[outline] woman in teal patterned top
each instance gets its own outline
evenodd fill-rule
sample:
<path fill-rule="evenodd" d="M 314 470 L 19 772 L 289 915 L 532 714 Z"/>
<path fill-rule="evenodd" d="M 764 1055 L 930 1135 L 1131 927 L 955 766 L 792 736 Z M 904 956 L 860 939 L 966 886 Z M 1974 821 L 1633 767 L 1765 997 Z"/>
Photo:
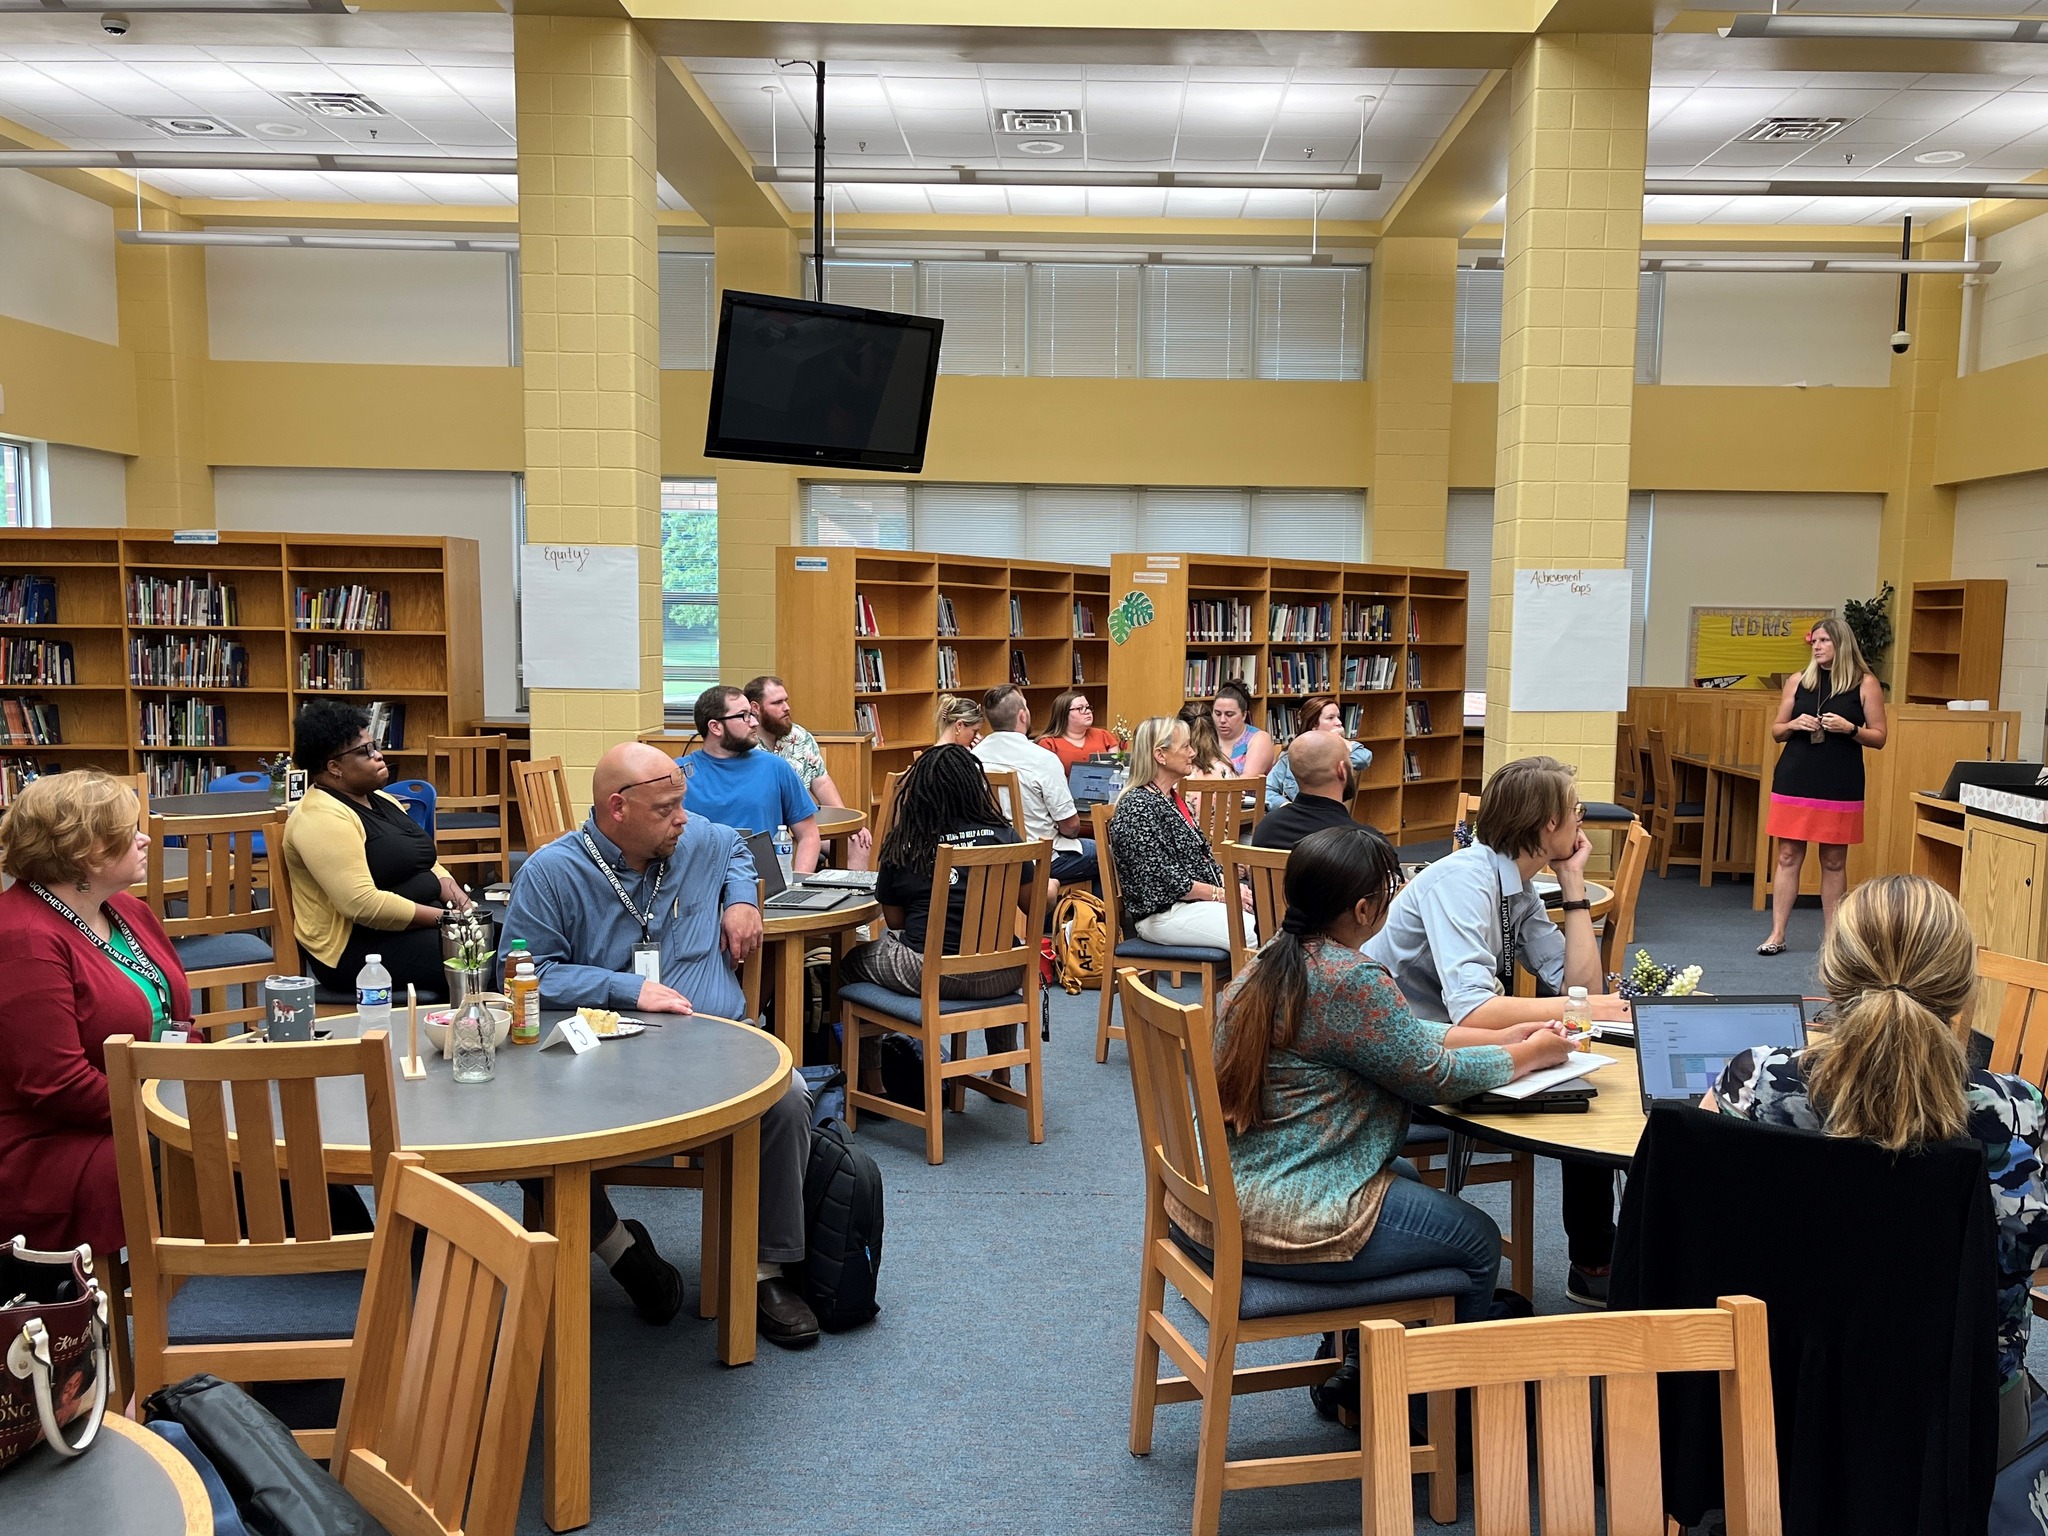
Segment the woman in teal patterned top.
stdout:
<path fill-rule="evenodd" d="M 1216 1040 L 1218 1081 L 1242 1221 L 1246 1272 L 1294 1280 L 1344 1282 L 1449 1266 L 1467 1273 L 1472 1286 L 1456 1303 L 1458 1321 L 1484 1320 L 1492 1311 L 1500 1248 L 1499 1229 L 1484 1212 L 1422 1182 L 1399 1155 L 1414 1105 L 1462 1100 L 1566 1059 L 1568 1045 L 1551 1025 L 1531 1024 L 1491 1032 L 1448 1028 L 1415 1018 L 1383 966 L 1359 952 L 1378 927 L 1401 880 L 1398 856 L 1379 831 L 1357 825 L 1314 832 L 1292 851 L 1284 875 L 1288 913 L 1282 928 L 1220 1002 Z"/>

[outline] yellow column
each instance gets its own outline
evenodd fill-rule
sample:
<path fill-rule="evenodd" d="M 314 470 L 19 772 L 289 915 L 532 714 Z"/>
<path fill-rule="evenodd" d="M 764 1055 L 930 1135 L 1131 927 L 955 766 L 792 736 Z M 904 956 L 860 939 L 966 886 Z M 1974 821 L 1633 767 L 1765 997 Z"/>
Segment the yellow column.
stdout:
<path fill-rule="evenodd" d="M 618 598 L 636 603 L 641 621 L 640 685 L 625 690 L 537 689 L 530 692 L 534 754 L 562 756 L 575 800 L 588 804 L 590 770 L 608 747 L 661 724 L 658 300 L 655 173 L 654 54 L 630 23 L 625 20 L 521 14 L 514 18 L 521 240 L 527 536 L 531 543 L 580 542 L 640 549 L 638 593 Z"/>
<path fill-rule="evenodd" d="M 1385 238 L 1377 249 L 1372 277 L 1371 366 L 1375 403 L 1375 455 L 1371 499 L 1371 559 L 1394 564 L 1441 566 L 1445 555 L 1455 318 L 1457 240 L 1450 238 Z"/>
<path fill-rule="evenodd" d="M 1615 718 L 1612 712 L 1518 714 L 1509 709 L 1513 593 L 1517 570 L 1565 565 L 1616 569 L 1625 563 L 1630 434 L 1651 41 L 1647 36 L 1558 35 L 1537 37 L 1513 69 L 1489 660 L 1485 766 L 1543 752 L 1577 764 L 1586 798 L 1611 799 Z"/>
<path fill-rule="evenodd" d="M 794 541 L 794 516 L 800 478 L 795 470 L 784 466 L 716 460 L 718 491 L 721 677 L 735 686 L 776 668 L 776 548 Z M 786 295 L 802 294 L 801 255 L 796 234 L 786 229 L 732 226 L 714 230 L 715 278 L 718 288 Z M 798 699 L 799 711 L 809 701 Z"/>
<path fill-rule="evenodd" d="M 1909 645 L 1911 584 L 1946 579 L 1952 574 L 1955 487 L 1933 482 L 1941 383 L 1955 379 L 1959 360 L 1963 288 L 1959 276 L 1914 276 L 1909 283 L 1907 328 L 1912 339 L 1908 353 L 1894 358 L 1891 373 L 1894 422 L 1891 435 L 1893 459 L 1880 527 L 1879 579 L 1892 581 L 1898 590 L 1891 607 L 1896 637 L 1880 671 L 1894 679 Z M 1917 254 L 1936 259 L 1960 259 L 1961 243 L 1925 246 Z"/>
<path fill-rule="evenodd" d="M 128 463 L 125 483 L 128 524 L 151 527 L 213 527 L 215 511 L 211 469 L 206 457 L 204 377 L 209 353 L 204 248 L 188 246 L 150 246 L 121 243 L 115 247 L 120 339 L 135 358 L 139 452 Z M 153 231 L 190 230 L 199 226 L 160 208 L 144 207 L 141 228 Z M 120 215 L 125 227 L 135 228 L 133 212 Z"/>

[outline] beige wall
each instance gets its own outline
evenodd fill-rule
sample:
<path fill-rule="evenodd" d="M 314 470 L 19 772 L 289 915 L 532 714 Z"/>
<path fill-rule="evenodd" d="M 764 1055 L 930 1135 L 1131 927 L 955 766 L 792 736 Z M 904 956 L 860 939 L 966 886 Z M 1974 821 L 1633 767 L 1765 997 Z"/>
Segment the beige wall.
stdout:
<path fill-rule="evenodd" d="M 512 594 L 514 475 L 482 472 L 228 468 L 214 471 L 218 526 L 223 529 L 403 534 L 469 538 L 478 541 L 482 600 L 485 710 L 493 715 L 517 708 L 516 629 Z"/>
<path fill-rule="evenodd" d="M 2048 219 L 2034 218 L 1982 241 L 1979 254 L 1985 259 L 2000 261 L 2000 269 L 1979 281 L 1972 300 L 1976 370 L 1984 370 L 2048 352 Z"/>
<path fill-rule="evenodd" d="M 1652 527 L 1650 592 L 1645 635 L 1643 683 L 1647 686 L 1684 685 L 1693 606 L 1840 604 L 1845 598 L 1871 595 L 1876 590 L 1881 496 L 1846 494 L 1693 493 L 1657 492 Z"/>
<path fill-rule="evenodd" d="M 2018 711 L 2022 719 L 2021 757 L 2039 762 L 2044 751 L 2044 708 L 2048 708 L 2048 473 L 1968 483 L 1957 490 L 1953 574 L 1957 578 L 2003 578 L 2007 583 L 2005 652 L 1999 708 Z"/>
<path fill-rule="evenodd" d="M 509 285 L 505 255 L 459 252 L 339 251 L 252 247 L 212 247 L 206 251 L 210 356 L 219 360 L 502 366 L 510 361 Z"/>
<path fill-rule="evenodd" d="M 1885 387 L 1890 381 L 1889 337 L 1895 326 L 1896 279 L 1880 274 L 1675 273 L 1666 274 L 1659 381 L 1664 384 L 1856 386 Z"/>
<path fill-rule="evenodd" d="M 126 458 L 122 455 L 52 443 L 45 448 L 46 489 L 53 526 L 116 527 L 126 523 Z"/>
<path fill-rule="evenodd" d="M 118 342 L 118 310 L 115 274 L 113 214 L 108 207 L 22 170 L 0 170 L 0 314 L 111 344 Z"/>

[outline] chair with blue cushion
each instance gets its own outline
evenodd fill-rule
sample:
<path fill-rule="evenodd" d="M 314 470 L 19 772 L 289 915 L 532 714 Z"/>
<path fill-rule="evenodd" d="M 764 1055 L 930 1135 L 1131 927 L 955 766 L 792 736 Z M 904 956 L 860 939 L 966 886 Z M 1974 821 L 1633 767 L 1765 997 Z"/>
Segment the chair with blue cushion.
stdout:
<path fill-rule="evenodd" d="M 439 861 L 463 880 L 462 866 L 477 866 L 483 873 L 469 878 L 485 884 L 511 879 L 510 834 L 510 792 L 507 768 L 507 736 L 500 734 L 428 737 L 428 777 L 436 786 L 435 839 Z"/>
<path fill-rule="evenodd" d="M 1031 843 L 937 848 L 919 996 L 908 996 L 865 981 L 840 986 L 843 1065 L 848 1082 L 846 1119 L 849 1130 L 857 1128 L 859 1112 L 865 1110 L 924 1127 L 928 1164 L 943 1162 L 943 1113 L 964 1108 L 965 1088 L 1026 1110 L 1029 1142 L 1044 1141 L 1044 1111 L 1039 1032 L 1040 991 L 1039 936 L 1043 931 L 1051 842 L 1042 839 Z M 921 1043 L 925 1094 L 920 1108 L 858 1090 L 860 1042 L 889 1033 L 905 1034 Z M 942 978 L 1019 970 L 1023 984 L 1015 991 L 989 999 L 941 998 Z M 1021 1033 L 1023 1044 L 1004 1051 L 968 1052 L 970 1031 L 1007 1027 Z M 963 910 L 956 947 L 947 944 L 949 898 L 957 890 Z M 980 1073 L 1019 1067 L 1025 1070 L 1025 1088 Z M 940 1045 L 950 1039 L 950 1060 Z"/>
<path fill-rule="evenodd" d="M 432 784 L 424 779 L 393 780 L 384 786 L 384 792 L 399 800 L 408 815 L 430 838 L 435 838 L 437 831 L 437 792 Z"/>
<path fill-rule="evenodd" d="M 1113 948 L 1112 974 L 1118 961 L 1134 965 L 1142 973 L 1172 972 L 1195 971 L 1200 976 L 1203 1009 L 1213 1019 L 1219 976 L 1227 980 L 1232 973 L 1232 956 L 1230 950 L 1157 944 L 1123 932 L 1119 883 L 1108 834 L 1114 807 L 1101 804 L 1091 809 L 1092 829 L 1098 852 L 1098 887 Z M 1101 985 L 1096 1052 L 1097 1063 L 1106 1063 L 1110 1040 L 1125 1038 L 1124 1026 L 1112 1021 L 1117 991 L 1107 975 Z"/>
<path fill-rule="evenodd" d="M 229 793 L 270 792 L 273 781 L 266 772 L 240 771 L 219 776 L 208 782 L 206 793 Z M 267 858 L 267 845 L 260 834 L 255 838 L 254 853 L 258 859 Z"/>
<path fill-rule="evenodd" d="M 1144 1231 L 1129 1447 L 1134 1456 L 1150 1454 L 1157 1406 L 1199 1400 L 1201 1404 L 1192 1529 L 1199 1536 L 1215 1532 L 1225 1490 L 1358 1479 L 1363 1468 L 1357 1451 L 1231 1461 L 1226 1448 L 1234 1395 L 1316 1385 L 1338 1369 L 1337 1357 L 1247 1368 L 1236 1365 L 1239 1346 L 1353 1330 L 1369 1319 L 1438 1326 L 1454 1322 L 1456 1300 L 1472 1287 L 1462 1269 L 1431 1269 L 1366 1281 L 1313 1282 L 1244 1274 L 1243 1234 L 1214 1064 L 1210 1014 L 1196 1005 L 1173 1002 L 1142 984 L 1135 969 L 1122 968 L 1112 978 L 1122 998 L 1144 1165 Z M 1446 1390 L 1428 1394 L 1428 1442 L 1411 1448 L 1409 1470 L 1429 1477 L 1429 1512 L 1440 1524 L 1457 1518 L 1455 1396 Z M 1167 1308 L 1170 1286 L 1206 1324 L 1206 1346 L 1196 1344 Z M 1162 1351 L 1184 1374 L 1159 1376 Z"/>
<path fill-rule="evenodd" d="M 150 859 L 145 898 L 165 928 L 191 985 L 195 1023 L 212 1039 L 238 1024 L 257 1023 L 264 1014 L 257 987 L 266 975 L 298 971 L 289 880 L 270 878 L 247 852 L 263 834 L 281 837 L 287 814 L 281 808 L 264 813 L 202 817 L 149 817 L 150 838 L 158 846 L 173 825 L 186 844 L 181 912 L 174 915 L 164 859 Z M 238 999 L 227 996 L 229 987 L 238 990 Z"/>

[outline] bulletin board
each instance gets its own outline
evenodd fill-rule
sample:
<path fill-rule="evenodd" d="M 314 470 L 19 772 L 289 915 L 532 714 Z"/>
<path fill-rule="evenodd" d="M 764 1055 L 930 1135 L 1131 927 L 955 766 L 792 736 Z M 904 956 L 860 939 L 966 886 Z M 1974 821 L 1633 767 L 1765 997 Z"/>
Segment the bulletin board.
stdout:
<path fill-rule="evenodd" d="M 1694 607 L 1690 611 L 1687 678 L 1693 685 L 1745 689 L 1776 689 L 1793 673 L 1803 671 L 1811 657 L 1806 637 L 1818 620 L 1832 616 L 1833 607 Z"/>

